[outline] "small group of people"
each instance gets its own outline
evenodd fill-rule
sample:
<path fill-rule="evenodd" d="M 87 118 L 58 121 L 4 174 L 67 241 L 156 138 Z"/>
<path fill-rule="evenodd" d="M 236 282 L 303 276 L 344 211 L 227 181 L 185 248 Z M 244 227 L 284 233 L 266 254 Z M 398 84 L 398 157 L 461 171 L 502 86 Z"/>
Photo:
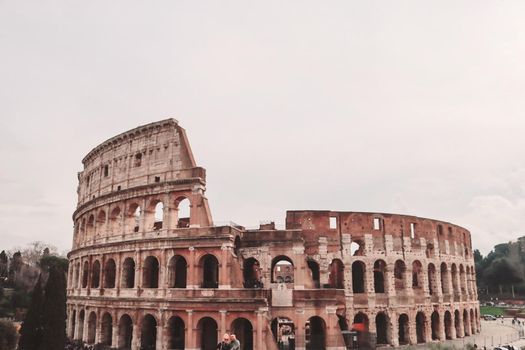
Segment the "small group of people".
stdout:
<path fill-rule="evenodd" d="M 237 339 L 235 334 L 231 334 L 225 333 L 222 340 L 217 346 L 216 349 L 219 350 L 239 350 L 241 349 L 240 345 L 240 341 Z"/>

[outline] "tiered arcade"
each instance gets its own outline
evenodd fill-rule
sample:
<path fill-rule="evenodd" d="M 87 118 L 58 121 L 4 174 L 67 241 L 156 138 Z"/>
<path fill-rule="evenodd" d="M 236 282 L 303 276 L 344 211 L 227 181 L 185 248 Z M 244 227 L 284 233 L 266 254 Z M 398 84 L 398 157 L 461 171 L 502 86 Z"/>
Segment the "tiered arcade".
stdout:
<path fill-rule="evenodd" d="M 288 211 L 285 230 L 277 230 L 273 223 L 262 224 L 258 230 L 248 230 L 238 225 L 214 226 L 205 194 L 205 169 L 196 166 L 185 132 L 174 119 L 169 119 L 136 128 L 112 138 L 93 149 L 83 160 L 84 170 L 79 173 L 78 206 L 73 216 L 75 225 L 68 280 L 68 336 L 73 339 L 120 349 L 214 349 L 222 333 L 236 332 L 244 349 L 277 349 L 279 345 L 297 349 L 345 349 L 342 331 L 353 328 L 368 331 L 372 342 L 394 345 L 423 343 L 467 336 L 480 331 L 479 314 L 470 232 L 454 224 L 410 216 L 373 213 L 318 211 Z"/>

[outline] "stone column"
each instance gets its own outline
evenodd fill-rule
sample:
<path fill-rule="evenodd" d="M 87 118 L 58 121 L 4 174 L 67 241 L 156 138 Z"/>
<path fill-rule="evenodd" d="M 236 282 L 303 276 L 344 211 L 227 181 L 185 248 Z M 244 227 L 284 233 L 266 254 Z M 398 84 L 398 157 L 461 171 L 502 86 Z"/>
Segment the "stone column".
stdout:
<path fill-rule="evenodd" d="M 432 336 L 431 317 L 432 312 L 427 312 L 427 314 L 425 318 L 425 342 L 429 343 L 430 342 L 432 341 Z"/>
<path fill-rule="evenodd" d="M 133 349 L 138 349 L 140 348 L 141 340 L 140 328 L 139 328 L 138 324 L 134 323 L 133 326 L 132 347 L 131 345 L 132 350 Z"/>
<path fill-rule="evenodd" d="M 99 310 L 97 310 L 96 315 L 95 340 L 95 344 L 100 343 L 102 339 L 102 328 L 101 311 Z"/>
<path fill-rule="evenodd" d="M 439 322 L 439 337 L 441 341 L 442 341 L 446 340 L 446 336 L 445 327 L 446 327 L 445 322 L 445 313 L 444 311 L 441 317 L 440 315 Z"/>
<path fill-rule="evenodd" d="M 219 289 L 230 289 L 231 285 L 229 275 L 229 269 L 231 254 L 231 247 L 229 243 L 224 243 L 221 247 L 220 267 L 219 276 Z"/>
<path fill-rule="evenodd" d="M 164 207 L 163 210 L 163 230 L 171 229 L 171 219 L 172 221 L 171 214 L 172 202 L 170 201 L 170 197 L 168 193 L 166 193 L 163 197 L 163 203 Z"/>
<path fill-rule="evenodd" d="M 84 317 L 83 330 L 82 340 L 83 342 L 87 342 L 88 340 L 88 335 L 89 313 L 87 309 L 86 309 L 84 313 Z"/>
<path fill-rule="evenodd" d="M 417 344 L 417 321 L 416 323 L 417 312 L 413 312 L 412 314 L 408 313 L 409 318 L 408 323 L 409 321 L 408 333 L 409 341 L 411 345 L 413 345 Z"/>
<path fill-rule="evenodd" d="M 463 314 L 460 310 L 459 312 L 459 335 L 456 336 L 459 338 L 463 338 L 465 335 L 464 323 L 463 318 Z"/>
<path fill-rule="evenodd" d="M 185 340 L 187 349 L 190 350 L 196 349 L 196 338 L 195 333 L 194 331 L 195 327 L 193 319 L 193 310 L 186 310 L 187 314 L 187 320 L 188 324 L 186 325 L 185 332 Z"/>
<path fill-rule="evenodd" d="M 141 250 L 137 250 L 135 254 L 135 282 L 135 289 L 141 287 L 142 283 L 142 275 L 141 270 L 142 272 Z"/>
<path fill-rule="evenodd" d="M 296 332 L 295 331 L 296 350 L 304 350 L 305 348 L 305 312 L 303 308 L 299 308 L 301 309 L 296 309 L 296 318 L 297 322 L 296 324 L 294 319 L 295 328 Z"/>
<path fill-rule="evenodd" d="M 145 226 L 145 221 L 147 211 L 146 210 L 146 205 L 147 203 L 145 197 L 142 201 L 141 209 L 140 213 L 139 222 L 139 232 L 144 236 L 147 229 Z"/>
<path fill-rule="evenodd" d="M 115 280 L 115 284 L 116 294 L 118 297 L 120 293 L 122 269 L 122 254 L 123 253 L 119 252 L 116 257 L 115 260 L 116 267 Z"/>
<path fill-rule="evenodd" d="M 227 311 L 225 310 L 219 310 L 220 316 L 220 323 L 219 327 L 220 333 L 218 336 L 219 338 L 217 339 L 222 339 L 221 336 L 227 332 L 227 328 L 226 319 Z"/>
<path fill-rule="evenodd" d="M 116 317 L 113 319 L 112 332 L 112 342 L 111 344 L 112 348 L 117 348 L 118 344 L 118 339 L 119 333 L 118 335 L 119 329 L 118 324 L 118 320 Z"/>
<path fill-rule="evenodd" d="M 293 249 L 293 253 L 294 257 L 293 259 L 294 263 L 294 289 L 304 289 L 304 284 L 307 275 L 305 270 L 306 264 L 304 257 L 304 245 L 294 245 L 292 249 Z"/>
<path fill-rule="evenodd" d="M 398 319 L 397 314 L 396 314 L 392 312 L 388 314 L 388 316 L 390 324 L 390 331 L 388 335 L 387 333 L 389 344 L 395 347 L 399 346 L 399 342 L 398 331 L 399 333 L 398 324 Z"/>
<path fill-rule="evenodd" d="M 256 333 L 256 343 L 255 341 L 256 346 L 255 349 L 258 350 L 262 350 L 263 348 L 263 329 L 265 325 L 264 323 L 263 316 L 263 311 L 264 310 L 260 309 L 256 311 L 257 318 Z"/>

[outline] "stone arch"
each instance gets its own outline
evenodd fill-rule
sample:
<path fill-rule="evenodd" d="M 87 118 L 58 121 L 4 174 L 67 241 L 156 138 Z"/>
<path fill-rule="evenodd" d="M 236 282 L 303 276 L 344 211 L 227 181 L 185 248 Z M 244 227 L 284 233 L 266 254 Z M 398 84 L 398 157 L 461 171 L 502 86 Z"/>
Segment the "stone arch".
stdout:
<path fill-rule="evenodd" d="M 389 343 L 388 341 L 390 330 L 388 316 L 383 312 L 379 312 L 376 316 L 375 323 L 376 321 L 376 343 L 379 345 L 385 345 Z"/>
<path fill-rule="evenodd" d="M 450 290 L 450 286 L 449 282 L 450 280 L 450 276 L 448 268 L 446 263 L 444 261 L 440 266 L 441 282 L 442 294 L 445 295 L 449 295 L 451 291 Z"/>
<path fill-rule="evenodd" d="M 353 293 L 363 293 L 367 292 L 366 287 L 365 278 L 366 270 L 366 266 L 363 261 L 356 260 L 352 265 L 352 285 Z"/>
<path fill-rule="evenodd" d="M 406 273 L 406 266 L 404 261 L 402 260 L 397 260 L 394 265 L 394 280 L 395 288 L 396 292 L 400 292 L 405 290 L 406 286 L 405 287 Z"/>
<path fill-rule="evenodd" d="M 164 206 L 163 202 L 159 200 L 158 202 L 157 200 L 155 205 L 154 203 L 153 212 L 153 228 L 154 230 L 158 230 L 163 228 L 164 212 Z"/>
<path fill-rule="evenodd" d="M 118 349 L 127 350 L 131 350 L 133 335 L 133 322 L 131 318 L 128 314 L 123 314 L 120 318 L 118 325 Z"/>
<path fill-rule="evenodd" d="M 178 316 L 172 316 L 168 321 L 168 330 L 167 334 L 168 336 L 167 343 L 168 349 L 185 349 L 185 324 L 183 320 Z"/>
<path fill-rule="evenodd" d="M 461 334 L 461 325 L 460 314 L 459 310 L 455 310 L 454 313 L 454 325 L 456 332 L 456 337 L 463 337 L 464 335 L 465 334 Z"/>
<path fill-rule="evenodd" d="M 354 317 L 353 324 L 353 328 L 358 328 L 363 331 L 367 333 L 369 330 L 369 321 L 368 317 L 365 313 L 361 312 L 358 312 Z"/>
<path fill-rule="evenodd" d="M 260 275 L 260 264 L 258 260 L 253 257 L 243 260 L 243 279 L 244 280 L 243 285 L 245 288 L 262 288 L 263 286 Z"/>
<path fill-rule="evenodd" d="M 432 340 L 440 340 L 440 335 L 441 325 L 439 313 L 435 310 L 431 315 L 431 334 Z"/>
<path fill-rule="evenodd" d="M 150 314 L 146 314 L 142 319 L 141 324 L 141 349 L 148 350 L 156 350 L 157 326 L 157 321 L 155 317 Z"/>
<path fill-rule="evenodd" d="M 143 288 L 159 288 L 159 263 L 158 259 L 154 256 L 149 256 L 144 260 L 143 277 Z"/>
<path fill-rule="evenodd" d="M 87 288 L 88 284 L 89 276 L 89 265 L 88 261 L 85 261 L 83 265 L 82 280 L 82 288 Z"/>
<path fill-rule="evenodd" d="M 122 233 L 122 226 L 121 228 L 122 221 L 121 214 L 121 210 L 119 206 L 115 206 L 111 211 L 109 217 L 109 228 L 112 234 Z"/>
<path fill-rule="evenodd" d="M 92 213 L 88 218 L 86 229 L 87 236 L 90 237 L 94 234 L 95 217 Z"/>
<path fill-rule="evenodd" d="M 330 268 L 329 283 L 332 289 L 333 288 L 340 289 L 344 289 L 344 266 L 343 262 L 339 259 L 333 259 L 330 265 Z"/>
<path fill-rule="evenodd" d="M 100 262 L 99 260 L 95 260 L 92 265 L 91 284 L 91 288 L 99 288 L 100 286 L 100 275 L 101 269 Z"/>
<path fill-rule="evenodd" d="M 416 314 L 416 335 L 417 343 L 425 343 L 426 341 L 426 318 L 425 314 L 421 311 Z"/>
<path fill-rule="evenodd" d="M 476 321 L 474 317 L 474 313 L 473 309 L 470 309 L 470 321 L 471 331 L 471 335 L 474 335 L 476 332 Z"/>
<path fill-rule="evenodd" d="M 419 260 L 415 260 L 412 264 L 412 287 L 413 289 L 422 290 L 423 288 L 423 268 L 421 263 Z"/>
<path fill-rule="evenodd" d="M 201 273 L 201 284 L 202 288 L 218 288 L 219 284 L 219 263 L 216 257 L 212 254 L 206 254 L 200 259 L 199 266 L 202 272 Z"/>
<path fill-rule="evenodd" d="M 428 266 L 428 273 L 427 271 L 428 277 L 428 286 L 429 294 L 431 295 L 435 295 L 438 293 L 438 289 L 435 265 L 433 263 L 429 263 Z"/>
<path fill-rule="evenodd" d="M 306 350 L 326 350 L 326 324 L 323 318 L 317 316 L 313 316 L 308 319 L 305 329 L 306 337 Z"/>
<path fill-rule="evenodd" d="M 386 289 L 387 289 L 386 282 L 386 263 L 382 260 L 376 260 L 374 264 L 373 270 L 374 274 L 374 289 L 375 293 L 385 293 Z"/>
<path fill-rule="evenodd" d="M 99 235 L 103 233 L 104 233 L 106 226 L 106 213 L 104 210 L 100 209 L 97 215 L 96 221 L 97 229 L 98 232 L 96 233 Z"/>
<path fill-rule="evenodd" d="M 77 334 L 75 339 L 77 339 L 82 340 L 83 338 L 84 329 L 85 319 L 85 310 L 81 309 L 79 313 L 79 325 L 78 334 Z"/>
<path fill-rule="evenodd" d="M 198 321 L 197 326 L 197 345 L 199 349 L 204 350 L 209 350 L 214 349 L 218 343 L 218 327 L 217 323 L 213 318 L 209 317 L 203 317 Z"/>
<path fill-rule="evenodd" d="M 399 316 L 398 323 L 398 340 L 400 345 L 404 345 L 409 344 L 410 340 L 409 333 L 409 319 L 408 315 L 403 313 Z"/>
<path fill-rule="evenodd" d="M 134 260 L 130 257 L 127 257 L 124 261 L 122 267 L 121 289 L 122 288 L 134 288 L 135 284 L 135 264 Z"/>
<path fill-rule="evenodd" d="M 176 199 L 174 204 L 175 212 L 175 216 L 174 220 L 177 224 L 177 228 L 190 228 L 191 212 L 191 203 L 188 197 L 182 196 Z"/>
<path fill-rule="evenodd" d="M 458 271 L 456 266 L 457 265 L 453 263 L 451 266 L 451 273 L 452 283 L 454 295 L 459 295 L 460 292 L 458 284 Z"/>
<path fill-rule="evenodd" d="M 76 327 L 77 317 L 77 313 L 76 309 L 73 309 L 72 311 L 71 322 L 72 320 L 71 329 L 71 339 L 76 339 Z"/>
<path fill-rule="evenodd" d="M 450 311 L 447 310 L 444 315 L 444 321 L 445 333 L 445 337 L 447 340 L 451 340 L 453 337 L 452 338 L 453 330 L 452 317 Z"/>
<path fill-rule="evenodd" d="M 240 251 L 241 247 L 241 239 L 239 235 L 236 235 L 234 241 L 233 248 L 233 252 L 235 256 L 239 256 Z"/>
<path fill-rule="evenodd" d="M 244 318 L 237 318 L 232 322 L 231 327 L 231 333 L 236 335 L 236 337 L 239 341 L 241 346 L 239 350 L 249 350 L 253 349 L 253 327 L 251 323 L 248 319 Z"/>
<path fill-rule="evenodd" d="M 179 255 L 174 255 L 170 260 L 168 266 L 168 288 L 186 288 L 187 284 L 187 271 L 188 265 L 186 260 L 183 256 Z"/>
<path fill-rule="evenodd" d="M 469 314 L 467 310 L 468 309 L 464 309 L 463 314 L 463 327 L 465 336 L 469 336 L 471 335 L 470 330 L 470 325 Z"/>
<path fill-rule="evenodd" d="M 103 314 L 101 321 L 101 338 L 100 343 L 105 344 L 103 345 L 111 346 L 112 344 L 112 339 L 113 323 L 112 316 L 107 312 Z"/>
<path fill-rule="evenodd" d="M 109 258 L 105 263 L 104 272 L 104 282 L 103 287 L 106 288 L 115 288 L 116 268 L 116 264 L 114 260 L 114 259 Z"/>
<path fill-rule="evenodd" d="M 352 256 L 364 256 L 365 254 L 365 242 L 362 240 L 354 240 L 356 241 L 352 241 L 350 245 L 351 247 L 351 252 Z"/>
<path fill-rule="evenodd" d="M 97 321 L 97 317 L 96 313 L 93 311 L 89 314 L 88 321 L 88 326 L 87 343 L 90 344 L 94 344 L 95 342 L 96 333 Z"/>
<path fill-rule="evenodd" d="M 295 350 L 295 326 L 292 320 L 286 317 L 280 317 L 280 316 L 273 319 L 270 325 L 273 337 L 277 343 L 281 346 L 290 350 Z"/>
<path fill-rule="evenodd" d="M 140 228 L 140 218 L 142 211 L 142 210 L 139 204 L 133 202 L 128 205 L 128 207 L 126 215 L 126 227 L 131 228 L 132 232 L 139 232 Z"/>
<path fill-rule="evenodd" d="M 272 283 L 282 283 L 288 280 L 291 281 L 287 283 L 293 283 L 294 279 L 294 265 L 292 259 L 284 255 L 279 255 L 272 260 L 271 269 L 271 279 Z"/>
<path fill-rule="evenodd" d="M 316 261 L 312 258 L 307 258 L 306 260 L 310 273 L 310 275 L 313 285 L 314 288 L 320 288 L 320 267 L 317 261 Z"/>
<path fill-rule="evenodd" d="M 461 265 L 460 263 L 459 268 L 460 286 L 460 291 L 462 295 L 466 295 L 467 294 L 466 281 L 466 275 L 465 268 L 462 263 Z"/>

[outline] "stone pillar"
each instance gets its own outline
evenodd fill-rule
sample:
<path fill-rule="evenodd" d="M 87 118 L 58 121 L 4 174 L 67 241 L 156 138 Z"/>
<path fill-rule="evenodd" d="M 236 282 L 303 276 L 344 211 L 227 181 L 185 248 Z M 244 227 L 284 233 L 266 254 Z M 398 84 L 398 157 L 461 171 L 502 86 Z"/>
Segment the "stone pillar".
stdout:
<path fill-rule="evenodd" d="M 115 283 L 116 295 L 118 296 L 120 293 L 122 270 L 122 254 L 123 253 L 119 252 L 115 259 L 116 268 L 115 279 Z"/>
<path fill-rule="evenodd" d="M 220 321 L 218 339 L 222 339 L 221 336 L 227 332 L 227 328 L 226 319 L 227 311 L 225 310 L 219 310 L 220 316 Z"/>
<path fill-rule="evenodd" d="M 304 289 L 304 283 L 308 275 L 305 270 L 307 268 L 305 259 L 304 258 L 304 245 L 294 245 L 292 249 L 294 257 L 293 259 L 294 263 L 294 289 Z"/>
<path fill-rule="evenodd" d="M 81 328 L 83 332 L 83 325 L 80 320 L 80 309 L 76 314 L 76 320 L 75 325 L 74 336 L 73 340 L 82 340 L 79 336 L 79 335 Z"/>
<path fill-rule="evenodd" d="M 140 328 L 139 328 L 138 324 L 134 323 L 133 326 L 132 347 L 131 345 L 132 350 L 133 349 L 138 349 L 140 348 L 141 340 Z"/>
<path fill-rule="evenodd" d="M 142 283 L 142 270 L 141 251 L 137 250 L 135 254 L 135 282 L 135 289 L 141 287 Z"/>
<path fill-rule="evenodd" d="M 297 322 L 295 325 L 296 334 L 295 335 L 296 346 L 295 350 L 304 350 L 305 348 L 305 312 L 303 308 L 299 308 L 301 309 L 296 309 L 296 316 Z"/>
<path fill-rule="evenodd" d="M 385 278 L 387 285 L 387 287 L 385 291 L 389 296 L 393 296 L 396 295 L 395 285 L 394 266 L 387 265 L 387 267 L 385 273 Z"/>
<path fill-rule="evenodd" d="M 88 335 L 89 313 L 87 309 L 86 308 L 84 315 L 83 331 L 82 340 L 83 342 L 87 342 L 88 340 Z"/>
<path fill-rule="evenodd" d="M 463 338 L 465 335 L 464 323 L 463 318 L 463 314 L 460 310 L 459 313 L 459 330 L 460 334 L 456 336 L 459 338 Z"/>
<path fill-rule="evenodd" d="M 99 289 L 101 292 L 101 296 L 102 294 L 102 290 L 104 289 L 105 271 L 105 262 L 106 256 L 103 254 L 102 253 L 100 260 L 101 268 L 100 266 L 99 283 Z"/>
<path fill-rule="evenodd" d="M 190 252 L 189 257 L 188 265 L 187 284 L 187 288 L 190 289 L 195 289 L 199 287 L 198 275 L 197 277 L 196 274 L 196 269 L 195 267 L 197 263 L 195 260 L 195 248 L 191 246 L 191 247 L 188 248 Z"/>
<path fill-rule="evenodd" d="M 444 321 L 445 319 L 445 312 L 443 312 L 442 316 L 439 317 L 439 337 L 441 341 L 447 340 L 446 339 L 446 335 L 445 328 L 446 326 Z"/>
<path fill-rule="evenodd" d="M 408 313 L 409 318 L 408 322 L 409 324 L 408 331 L 409 329 L 408 335 L 410 344 L 413 345 L 417 344 L 417 323 L 416 319 L 417 315 L 417 312 L 413 312 L 412 315 Z"/>
<path fill-rule="evenodd" d="M 142 201 L 141 209 L 140 213 L 139 222 L 139 232 L 144 236 L 147 229 L 145 226 L 147 210 L 146 212 L 146 205 L 147 203 L 145 197 Z"/>
<path fill-rule="evenodd" d="M 231 253 L 231 244 L 227 243 L 223 243 L 221 247 L 220 267 L 219 276 L 219 289 L 230 289 L 231 285 L 229 276 L 229 272 Z"/>
<path fill-rule="evenodd" d="M 170 197 L 168 193 L 166 193 L 163 197 L 163 230 L 170 229 L 171 227 L 171 220 L 172 220 L 171 216 L 171 212 L 172 202 L 170 201 Z"/>
<path fill-rule="evenodd" d="M 186 346 L 188 350 L 192 350 L 197 348 L 196 343 L 196 335 L 194 331 L 195 327 L 193 319 L 193 310 L 186 310 L 187 314 L 187 322 L 188 322 L 185 329 L 185 338 Z"/>
<path fill-rule="evenodd" d="M 389 344 L 395 347 L 399 346 L 399 340 L 398 333 L 399 335 L 398 323 L 398 319 L 397 314 L 396 314 L 392 312 L 388 314 L 388 320 L 390 324 L 390 332 L 387 332 L 387 335 Z"/>
<path fill-rule="evenodd" d="M 112 332 L 112 342 L 111 344 L 112 348 L 117 348 L 118 346 L 118 339 L 119 333 L 118 320 L 116 317 L 113 319 Z"/>
<path fill-rule="evenodd" d="M 256 339 L 255 343 L 256 345 L 255 349 L 258 350 L 262 350 L 263 348 L 263 329 L 265 325 L 263 318 L 263 311 L 264 310 L 260 309 L 256 312 L 257 317 L 256 334 Z"/>
<path fill-rule="evenodd" d="M 95 344 L 100 343 L 102 339 L 102 325 L 101 314 L 100 310 L 97 310 L 96 315 L 96 325 L 95 330 L 96 328 L 95 335 Z"/>

